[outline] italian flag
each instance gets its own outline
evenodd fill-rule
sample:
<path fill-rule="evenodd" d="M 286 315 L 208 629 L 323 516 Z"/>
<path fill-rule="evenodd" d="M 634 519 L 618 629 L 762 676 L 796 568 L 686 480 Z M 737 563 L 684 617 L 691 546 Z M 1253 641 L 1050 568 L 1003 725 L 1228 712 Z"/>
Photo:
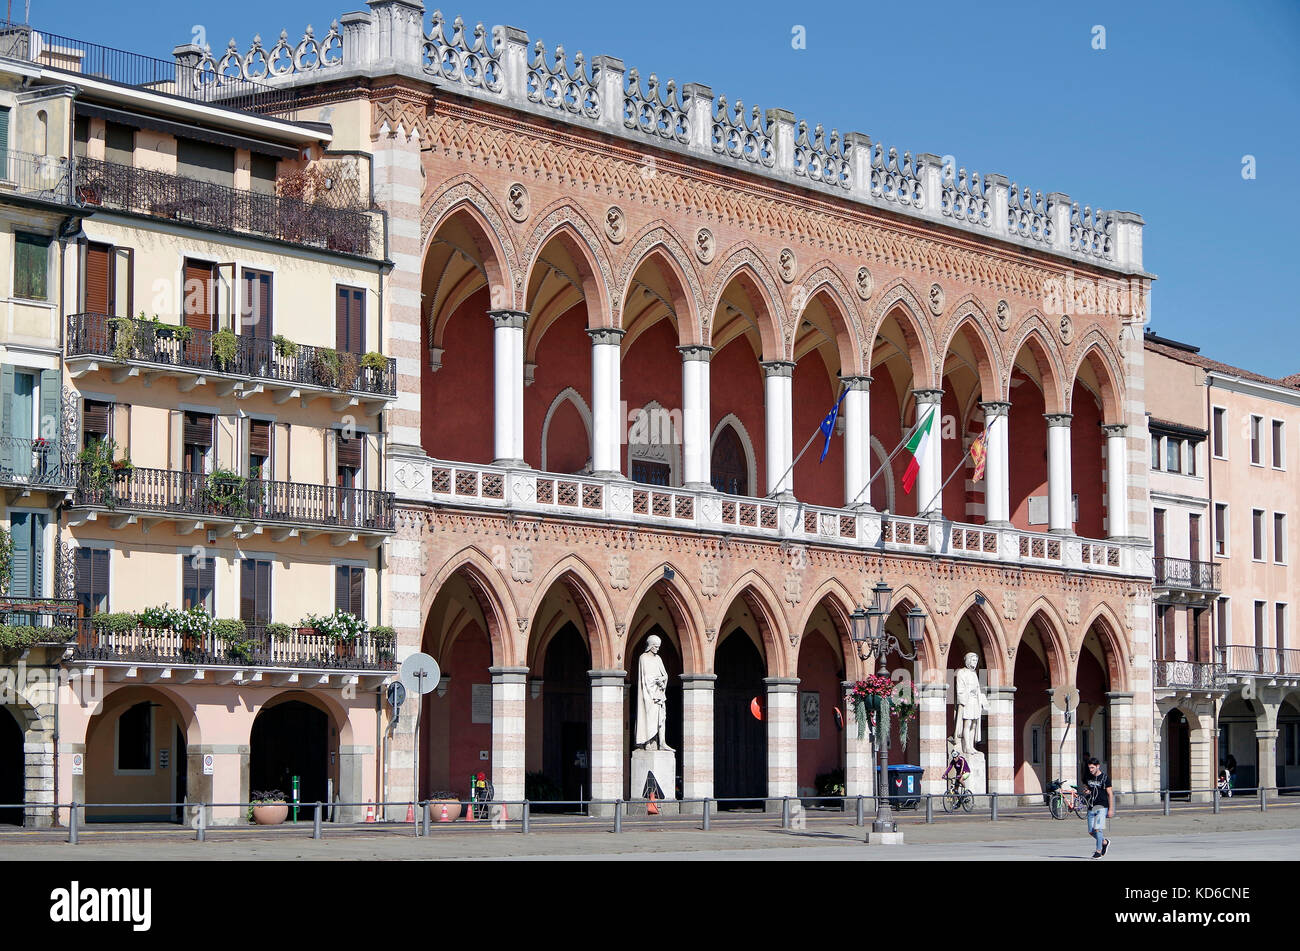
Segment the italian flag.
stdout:
<path fill-rule="evenodd" d="M 917 426 L 905 447 L 910 452 L 912 457 L 903 476 L 903 486 L 905 493 L 910 494 L 914 486 L 918 476 L 923 455 L 930 443 L 935 413 L 933 408 L 923 422 Z"/>

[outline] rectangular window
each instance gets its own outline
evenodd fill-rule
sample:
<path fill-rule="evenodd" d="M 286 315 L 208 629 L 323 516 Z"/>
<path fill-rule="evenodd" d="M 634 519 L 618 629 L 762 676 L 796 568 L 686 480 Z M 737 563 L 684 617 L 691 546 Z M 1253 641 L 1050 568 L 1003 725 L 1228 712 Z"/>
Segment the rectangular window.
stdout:
<path fill-rule="evenodd" d="M 1189 475 L 1193 476 L 1197 474 L 1197 456 L 1199 443 L 1190 440 L 1186 442 L 1185 451 L 1185 463 L 1184 472 Z"/>
<path fill-rule="evenodd" d="M 1264 511 L 1256 509 L 1252 511 L 1252 556 L 1254 560 L 1260 561 L 1264 560 Z"/>
<path fill-rule="evenodd" d="M 117 722 L 117 771 L 152 771 L 153 705 L 150 701 L 143 701 L 132 706 L 122 713 Z"/>
<path fill-rule="evenodd" d="M 250 174 L 251 190 L 256 194 L 274 195 L 276 190 L 276 175 L 277 159 L 272 156 L 263 155 L 258 153 L 252 153 L 250 157 Z"/>
<path fill-rule="evenodd" d="M 109 612 L 109 570 L 110 552 L 106 549 L 78 547 L 75 552 L 74 566 L 75 578 L 74 584 L 76 597 L 82 608 L 83 616 L 88 617 L 97 613 Z"/>
<path fill-rule="evenodd" d="M 211 616 L 214 608 L 215 559 L 204 555 L 193 555 L 186 553 L 181 556 L 183 560 L 182 579 L 182 607 L 187 610 L 195 606 L 203 607 Z"/>
<path fill-rule="evenodd" d="M 1266 619 L 1266 613 L 1267 603 L 1264 601 L 1254 601 L 1254 636 L 1256 648 L 1264 648 L 1267 642 Z"/>
<path fill-rule="evenodd" d="M 242 271 L 243 281 L 243 291 L 240 330 L 241 334 L 259 339 L 270 340 L 272 336 L 272 275 L 267 272 L 246 269 Z"/>
<path fill-rule="evenodd" d="M 1041 726 L 1036 725 L 1031 728 L 1031 763 L 1036 765 L 1042 762 L 1041 748 L 1042 732 Z"/>
<path fill-rule="evenodd" d="M 1283 603 L 1275 603 L 1275 644 L 1279 650 L 1286 648 L 1287 644 L 1287 617 L 1286 617 L 1287 605 Z"/>
<path fill-rule="evenodd" d="M 3 106 L 0 110 L 0 179 L 8 179 L 9 173 L 8 162 L 10 109 Z"/>
<path fill-rule="evenodd" d="M 249 424 L 249 461 L 248 474 L 250 478 L 267 480 L 271 478 L 271 421 L 252 419 Z"/>
<path fill-rule="evenodd" d="M 338 286 L 336 292 L 336 350 L 359 354 L 364 353 L 365 335 L 365 290 L 362 288 Z"/>
<path fill-rule="evenodd" d="M 272 561 L 245 559 L 241 564 L 240 617 L 247 625 L 263 627 L 271 621 L 271 603 Z"/>
<path fill-rule="evenodd" d="M 1153 433 L 1150 437 L 1151 453 L 1151 469 L 1156 470 L 1161 470 L 1161 438 Z"/>
<path fill-rule="evenodd" d="M 183 467 L 185 472 L 202 473 L 209 471 L 208 460 L 213 441 L 214 415 L 205 413 L 185 411 L 183 415 L 183 434 L 184 446 Z"/>
<path fill-rule="evenodd" d="M 1224 556 L 1228 555 L 1228 534 L 1229 530 L 1228 513 L 1228 505 L 1224 503 L 1215 503 L 1215 555 Z"/>
<path fill-rule="evenodd" d="M 1217 603 L 1217 616 L 1218 636 L 1220 647 L 1226 647 L 1231 641 L 1231 606 L 1229 598 L 1221 597 Z"/>
<path fill-rule="evenodd" d="M 106 122 L 105 133 L 105 157 L 106 161 L 129 166 L 133 164 L 133 159 L 135 136 L 135 129 L 129 126 L 113 122 Z"/>
<path fill-rule="evenodd" d="M 1274 536 L 1273 543 L 1275 564 L 1285 564 L 1287 560 L 1286 541 L 1286 516 L 1282 513 L 1274 513 L 1273 520 Z"/>
<path fill-rule="evenodd" d="M 1166 451 L 1166 470 L 1173 473 L 1178 473 L 1182 471 L 1181 457 L 1182 441 L 1171 437 L 1165 437 Z"/>
<path fill-rule="evenodd" d="M 1251 463 L 1257 465 L 1262 465 L 1262 417 L 1251 415 L 1250 422 Z"/>
<path fill-rule="evenodd" d="M 233 188 L 234 180 L 235 154 L 232 148 L 180 137 L 177 137 L 177 174 L 183 177 Z"/>
<path fill-rule="evenodd" d="M 1284 424 L 1282 420 L 1272 420 L 1272 466 L 1277 469 L 1285 469 L 1285 447 Z"/>
<path fill-rule="evenodd" d="M 48 300 L 49 251 L 52 239 L 48 236 L 22 232 L 15 232 L 14 275 L 14 297 L 32 300 Z"/>
<path fill-rule="evenodd" d="M 1227 458 L 1227 450 L 1225 438 L 1226 430 L 1226 410 L 1221 407 L 1213 407 L 1213 423 L 1212 428 L 1214 457 L 1222 459 Z"/>
<path fill-rule="evenodd" d="M 361 566 L 338 565 L 336 571 L 335 610 L 349 613 L 359 618 L 364 618 L 365 567 Z"/>

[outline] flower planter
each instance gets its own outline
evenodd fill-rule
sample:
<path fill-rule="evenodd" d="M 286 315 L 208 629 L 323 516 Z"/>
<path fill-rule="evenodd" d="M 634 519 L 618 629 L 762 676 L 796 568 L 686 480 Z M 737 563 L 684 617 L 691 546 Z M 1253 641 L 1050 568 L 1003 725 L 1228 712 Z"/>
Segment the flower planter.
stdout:
<path fill-rule="evenodd" d="M 356 657 L 357 645 L 355 641 L 343 640 L 338 640 L 334 642 L 334 648 L 337 659 L 352 659 Z"/>
<path fill-rule="evenodd" d="M 254 822 L 259 825 L 277 825 L 283 823 L 288 816 L 289 806 L 284 802 L 275 802 L 271 803 L 254 804 L 252 809 Z"/>
<path fill-rule="evenodd" d="M 460 819 L 464 806 L 459 801 L 450 799 L 437 799 L 428 801 L 429 822 L 433 823 L 443 821 L 443 812 L 444 806 L 446 811 L 446 821 L 456 821 Z"/>

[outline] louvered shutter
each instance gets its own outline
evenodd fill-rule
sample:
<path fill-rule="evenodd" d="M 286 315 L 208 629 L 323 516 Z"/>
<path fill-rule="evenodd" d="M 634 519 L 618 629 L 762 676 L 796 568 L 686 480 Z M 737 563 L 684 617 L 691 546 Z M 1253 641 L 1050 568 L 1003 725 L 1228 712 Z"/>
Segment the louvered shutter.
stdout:
<path fill-rule="evenodd" d="M 214 270 L 211 264 L 191 261 L 187 259 L 184 268 L 184 325 L 199 330 L 211 331 L 212 327 L 212 317 L 214 310 L 213 290 Z"/>
<path fill-rule="evenodd" d="M 251 420 L 249 430 L 249 455 L 265 457 L 270 457 L 270 442 L 271 424 L 266 421 Z"/>
<path fill-rule="evenodd" d="M 0 178 L 8 179 L 9 120 L 10 116 L 10 108 L 0 108 Z"/>
<path fill-rule="evenodd" d="M 109 420 L 112 403 L 87 399 L 83 403 L 82 419 L 83 423 L 83 445 L 88 437 L 107 438 L 110 432 Z"/>
<path fill-rule="evenodd" d="M 112 286 L 112 268 L 113 248 L 108 244 L 88 244 L 86 252 L 84 311 L 89 313 L 109 315 L 113 315 Z"/>
<path fill-rule="evenodd" d="M 336 571 L 335 600 L 335 610 L 347 612 L 349 607 L 350 573 L 348 566 L 337 566 Z"/>
<path fill-rule="evenodd" d="M 57 461 L 61 435 L 62 383 L 61 372 L 57 370 L 42 370 L 40 380 L 40 412 L 37 436 L 49 441 L 54 461 Z"/>
<path fill-rule="evenodd" d="M 350 605 L 348 609 L 350 613 L 359 618 L 364 617 L 364 587 L 365 573 L 363 568 L 353 566 L 350 570 Z"/>
<path fill-rule="evenodd" d="M 185 412 L 184 417 L 184 440 L 187 445 L 198 446 L 206 449 L 211 447 L 213 442 L 212 433 L 214 417 L 208 414 Z"/>
<path fill-rule="evenodd" d="M 241 326 L 241 333 L 258 339 L 270 339 L 272 335 L 272 314 L 271 275 L 265 272 L 246 270 L 242 272 L 244 280 L 243 295 L 244 316 Z"/>
<path fill-rule="evenodd" d="M 359 470 L 362 464 L 362 453 L 365 437 L 360 434 L 351 439 L 346 439 L 341 431 L 337 431 L 337 466 L 341 468 L 349 468 Z"/>
<path fill-rule="evenodd" d="M 364 326 L 365 292 L 363 288 L 344 287 L 337 287 L 336 310 L 336 348 L 341 351 L 347 351 L 358 354 L 363 352 L 365 335 Z"/>

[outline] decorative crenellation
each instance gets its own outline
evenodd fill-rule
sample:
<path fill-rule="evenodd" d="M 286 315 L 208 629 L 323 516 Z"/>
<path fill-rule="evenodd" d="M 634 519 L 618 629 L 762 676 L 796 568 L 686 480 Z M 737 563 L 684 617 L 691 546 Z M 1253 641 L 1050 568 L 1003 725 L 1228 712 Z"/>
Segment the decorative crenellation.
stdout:
<path fill-rule="evenodd" d="M 285 33 L 270 52 L 261 49 L 260 39 L 243 55 L 233 43 L 220 62 L 205 61 L 212 76 L 311 83 L 321 71 L 343 66 L 378 76 L 401 72 L 424 73 L 448 89 L 517 109 L 683 152 L 798 185 L 812 184 L 848 199 L 1072 257 L 1140 272 L 1142 218 L 1130 213 L 1106 212 L 1072 203 L 1067 195 L 1022 190 L 999 175 L 976 175 L 943 167 L 937 155 L 896 151 L 860 133 L 845 133 L 800 120 L 784 109 L 759 110 L 714 94 L 709 86 L 662 81 L 652 72 L 644 89 L 638 72 L 612 56 L 575 56 L 571 67 L 560 44 L 548 55 L 546 46 L 514 26 L 470 27 L 458 16 L 448 25 L 440 10 L 433 12 L 427 32 L 422 27 L 420 5 L 409 0 L 371 0 L 369 12 L 348 14 L 318 42 L 310 31 L 291 49 Z"/>

